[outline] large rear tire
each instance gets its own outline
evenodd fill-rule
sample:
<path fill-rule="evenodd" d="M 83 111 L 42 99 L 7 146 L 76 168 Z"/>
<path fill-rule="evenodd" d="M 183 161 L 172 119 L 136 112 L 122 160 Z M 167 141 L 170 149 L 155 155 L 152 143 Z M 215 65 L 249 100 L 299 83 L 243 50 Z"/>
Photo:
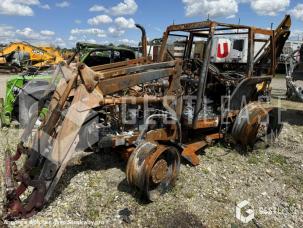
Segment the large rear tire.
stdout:
<path fill-rule="evenodd" d="M 252 103 L 246 106 L 241 110 L 234 123 L 232 131 L 232 136 L 236 144 L 240 145 L 246 149 L 249 147 L 253 149 L 260 141 L 267 146 L 271 145 L 279 135 L 282 129 L 283 125 L 280 120 L 279 115 L 279 109 L 275 108 L 271 109 L 265 109 L 260 105 Z"/>

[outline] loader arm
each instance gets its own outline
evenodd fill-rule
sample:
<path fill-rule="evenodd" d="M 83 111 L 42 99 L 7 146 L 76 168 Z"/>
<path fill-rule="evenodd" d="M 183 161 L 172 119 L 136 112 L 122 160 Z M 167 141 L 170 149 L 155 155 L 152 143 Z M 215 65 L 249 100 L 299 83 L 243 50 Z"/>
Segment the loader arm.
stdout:
<path fill-rule="evenodd" d="M 280 24 L 274 31 L 273 41 L 268 40 L 264 45 L 266 46 L 267 45 L 271 42 L 273 42 L 273 49 L 269 44 L 265 50 L 263 54 L 258 57 L 255 61 L 255 65 L 258 66 L 266 65 L 268 63 L 268 59 L 273 59 L 274 63 L 273 70 L 274 70 L 274 72 L 278 65 L 280 56 L 282 53 L 285 43 L 289 37 L 290 33 L 291 22 L 291 18 L 290 15 L 286 15 L 285 17 Z M 272 69 L 271 69 L 269 73 L 269 74 L 273 74 Z"/>
<path fill-rule="evenodd" d="M 104 96 L 112 94 L 134 86 L 140 84 L 150 82 L 162 78 L 169 78 L 170 84 L 167 95 L 175 98 L 165 102 L 163 101 L 163 106 L 170 111 L 175 109 L 177 117 L 181 115 L 181 101 L 182 91 L 180 81 L 182 61 L 177 60 L 170 62 L 149 64 L 143 65 L 131 65 L 120 70 L 112 70 L 106 73 L 96 72 L 92 70 L 84 64 L 78 64 L 76 70 L 66 66 L 61 70 L 66 74 L 60 81 L 50 103 L 48 115 L 43 124 L 34 137 L 33 143 L 29 147 L 25 147 L 26 142 L 30 135 L 29 129 L 26 129 L 28 135 L 23 135 L 21 143 L 19 145 L 15 156 L 7 156 L 6 161 L 6 194 L 8 201 L 6 205 L 7 219 L 14 219 L 22 217 L 26 217 L 38 211 L 49 199 L 54 189 L 74 152 L 79 140 L 79 132 L 86 118 L 92 109 L 107 103 L 107 101 Z M 17 171 L 15 163 L 23 153 L 28 156 L 23 169 Z M 20 200 L 20 197 L 29 186 L 35 187 L 32 193 L 25 203 Z M 177 101 L 178 105 L 172 104 L 171 100 Z M 12 183 L 18 183 L 19 187 L 12 186 Z M 164 98 L 158 98 L 158 100 L 165 100 Z"/>

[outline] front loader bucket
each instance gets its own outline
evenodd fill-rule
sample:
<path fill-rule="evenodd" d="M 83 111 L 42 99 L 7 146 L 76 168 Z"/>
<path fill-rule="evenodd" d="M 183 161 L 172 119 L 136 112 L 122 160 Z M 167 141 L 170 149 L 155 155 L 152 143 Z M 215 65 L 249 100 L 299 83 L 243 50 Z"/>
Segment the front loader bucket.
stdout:
<path fill-rule="evenodd" d="M 41 209 L 49 199 L 54 189 L 65 169 L 78 143 L 78 134 L 90 110 L 84 102 L 88 100 L 90 95 L 84 86 L 80 85 L 75 92 L 73 101 L 65 116 L 58 118 L 57 122 L 51 123 L 56 134 L 50 135 L 45 130 L 51 129 L 46 125 L 36 132 L 32 146 L 27 148 L 20 143 L 15 155 L 12 157 L 7 151 L 5 161 L 5 185 L 6 199 L 4 212 L 6 219 L 11 220 L 30 217 Z M 17 168 L 16 162 L 22 155 L 26 155 L 27 159 L 22 169 Z M 21 196 L 29 189 L 30 186 L 32 190 L 25 200 L 21 200 Z"/>

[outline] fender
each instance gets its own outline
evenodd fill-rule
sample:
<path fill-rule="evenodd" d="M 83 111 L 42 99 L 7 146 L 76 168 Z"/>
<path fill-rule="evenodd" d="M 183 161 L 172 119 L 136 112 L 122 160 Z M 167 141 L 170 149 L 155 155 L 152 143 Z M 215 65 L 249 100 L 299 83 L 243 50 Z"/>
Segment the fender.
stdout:
<path fill-rule="evenodd" d="M 257 90 L 256 85 L 263 82 L 269 82 L 273 79 L 272 78 L 271 76 L 264 76 L 260 77 L 255 77 L 247 78 L 243 80 L 238 85 L 232 94 L 230 98 L 230 109 L 233 110 L 240 110 L 243 102 L 244 97 L 246 101 L 257 100 L 255 99 L 257 98 L 253 99 L 257 92 Z"/>

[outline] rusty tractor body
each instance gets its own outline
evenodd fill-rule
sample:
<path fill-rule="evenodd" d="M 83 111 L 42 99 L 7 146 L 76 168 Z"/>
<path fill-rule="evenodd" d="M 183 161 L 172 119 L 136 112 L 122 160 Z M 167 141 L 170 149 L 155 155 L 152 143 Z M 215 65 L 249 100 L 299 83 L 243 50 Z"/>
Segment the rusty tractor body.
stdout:
<path fill-rule="evenodd" d="M 276 30 L 269 30 L 246 26 L 221 23 L 209 21 L 169 26 L 164 34 L 158 59 L 153 62 L 147 56 L 146 34 L 141 26 L 143 58 L 88 68 L 84 63 L 61 65 L 54 76 L 50 89 L 46 91 L 45 97 L 52 93 L 48 108 L 48 113 L 38 130 L 33 130 L 39 111 L 43 106 L 43 98 L 39 105 L 37 114 L 33 115 L 22 136 L 15 155 L 6 154 L 6 202 L 5 207 L 7 219 L 17 219 L 31 216 L 41 209 L 49 199 L 73 154 L 77 148 L 112 148 L 114 153 L 120 153 L 127 161 L 126 175 L 129 184 L 139 189 L 147 200 L 154 201 L 171 188 L 177 179 L 181 156 L 194 166 L 199 164 L 198 152 L 218 140 L 227 140 L 245 147 L 253 147 L 258 140 L 275 137 L 282 127 L 277 120 L 275 109 L 258 101 L 267 91 L 277 65 L 276 61 L 288 36 L 291 22 L 288 15 Z M 235 71 L 221 71 L 211 63 L 212 40 L 216 36 L 236 36 L 240 34 L 249 37 L 247 67 L 241 67 Z M 205 42 L 202 58 L 191 58 L 192 45 L 195 39 Z M 185 45 L 184 53 L 173 56 L 170 50 L 171 45 Z M 22 169 L 18 169 L 16 163 L 22 154 L 26 156 L 26 161 Z M 254 53 L 255 42 L 263 42 L 263 47 L 258 53 Z M 29 187 L 33 189 L 25 201 L 20 198 Z M 170 43 L 171 37 L 176 39 Z M 264 124 L 266 117 L 269 121 Z"/>

